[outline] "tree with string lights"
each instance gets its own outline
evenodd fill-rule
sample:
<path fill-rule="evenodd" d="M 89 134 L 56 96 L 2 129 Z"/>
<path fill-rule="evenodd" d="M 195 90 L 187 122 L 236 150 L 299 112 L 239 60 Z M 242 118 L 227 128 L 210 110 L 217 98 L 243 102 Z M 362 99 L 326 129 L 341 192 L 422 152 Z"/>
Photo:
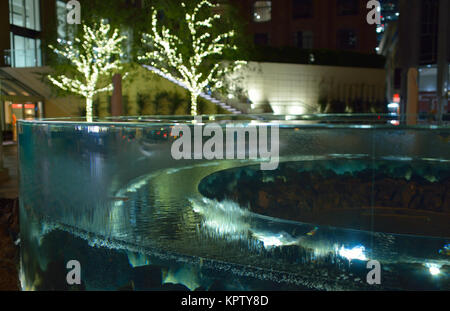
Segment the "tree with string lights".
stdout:
<path fill-rule="evenodd" d="M 120 58 L 122 54 L 122 42 L 126 37 L 120 36 L 118 28 L 113 30 L 109 24 L 103 20 L 91 27 L 84 25 L 81 37 L 75 38 L 74 42 L 58 40 L 60 47 L 59 49 L 49 44 L 49 48 L 58 55 L 60 55 L 67 59 L 76 70 L 72 78 L 65 75 L 59 75 L 55 77 L 49 75 L 48 78 L 53 84 L 65 91 L 71 92 L 86 98 L 86 117 L 89 122 L 93 119 L 93 99 L 96 94 L 103 92 L 112 91 L 113 86 L 109 78 L 112 72 L 121 70 L 122 66 Z"/>
<path fill-rule="evenodd" d="M 145 61 L 149 61 L 151 65 L 161 71 L 170 78 L 177 80 L 183 84 L 191 94 L 191 113 L 194 117 L 198 112 L 197 102 L 200 95 L 207 88 L 212 91 L 221 87 L 223 79 L 228 73 L 234 72 L 246 62 L 237 60 L 231 61 L 223 61 L 219 58 L 226 52 L 232 50 L 237 50 L 237 46 L 230 43 L 235 34 L 235 30 L 229 30 L 217 33 L 217 29 L 221 29 L 220 25 L 221 15 L 213 13 L 213 9 L 219 7 L 207 0 L 197 1 L 194 5 L 181 3 L 181 10 L 183 15 L 172 27 L 168 27 L 159 20 L 158 10 L 152 7 L 152 31 L 143 35 L 142 42 L 151 49 L 138 59 Z"/>

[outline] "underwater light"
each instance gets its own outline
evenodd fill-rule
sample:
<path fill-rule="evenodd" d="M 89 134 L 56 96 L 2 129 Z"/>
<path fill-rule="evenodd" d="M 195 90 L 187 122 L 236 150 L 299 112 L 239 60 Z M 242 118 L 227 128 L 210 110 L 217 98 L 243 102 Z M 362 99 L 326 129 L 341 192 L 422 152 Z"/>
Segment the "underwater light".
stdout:
<path fill-rule="evenodd" d="M 436 264 L 430 263 L 426 263 L 425 265 L 429 270 L 430 274 L 434 276 L 439 275 L 441 271 L 440 270 L 440 266 Z"/>
<path fill-rule="evenodd" d="M 429 270 L 432 275 L 438 275 L 440 273 L 440 269 L 436 267 L 430 267 Z"/>
<path fill-rule="evenodd" d="M 290 234 L 284 233 L 280 233 L 276 234 L 269 232 L 253 232 L 253 234 L 258 240 L 262 242 L 265 248 L 269 248 L 282 246 L 286 246 L 298 244 L 299 240 L 294 238 L 289 235 Z"/>
<path fill-rule="evenodd" d="M 260 241 L 262 241 L 265 247 L 282 246 L 283 244 L 279 237 L 273 236 L 261 236 L 260 239 Z"/>
<path fill-rule="evenodd" d="M 88 133 L 100 133 L 100 127 L 98 126 L 89 126 L 88 129 Z"/>
<path fill-rule="evenodd" d="M 367 258 L 364 253 L 365 249 L 365 247 L 361 245 L 357 246 L 356 246 L 351 249 L 347 249 L 343 245 L 339 251 L 339 255 L 349 260 L 349 261 L 353 259 L 363 260 L 367 260 Z"/>
<path fill-rule="evenodd" d="M 248 211 L 240 208 L 240 206 L 234 202 L 228 201 L 219 202 L 205 198 L 201 200 L 190 199 L 192 206 L 194 212 L 203 216 L 202 224 L 209 232 L 219 236 L 228 236 L 228 238 L 239 239 L 246 237 L 249 231 L 250 226 L 245 219 L 248 215 Z"/>

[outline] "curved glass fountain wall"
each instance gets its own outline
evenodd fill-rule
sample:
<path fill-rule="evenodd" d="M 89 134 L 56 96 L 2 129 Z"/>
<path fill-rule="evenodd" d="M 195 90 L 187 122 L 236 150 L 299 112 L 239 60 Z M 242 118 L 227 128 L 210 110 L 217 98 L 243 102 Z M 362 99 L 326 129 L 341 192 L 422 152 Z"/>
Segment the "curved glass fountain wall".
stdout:
<path fill-rule="evenodd" d="M 448 127 L 415 127 L 393 126 L 375 116 L 344 117 L 334 116 L 263 116 L 227 116 L 203 117 L 204 123 L 226 124 L 257 125 L 262 127 L 279 126 L 279 167 L 274 171 L 261 171 L 261 160 L 216 159 L 174 160 L 170 149 L 176 139 L 171 131 L 175 125 L 183 124 L 192 127 L 201 125 L 188 118 L 135 118 L 109 119 L 88 123 L 73 119 L 19 122 L 21 258 L 20 278 L 23 290 L 116 290 L 120 289 L 155 290 L 187 289 L 214 290 L 450 290 L 450 155 Z M 73 259 L 80 263 L 81 284 L 69 284 L 67 280 Z"/>

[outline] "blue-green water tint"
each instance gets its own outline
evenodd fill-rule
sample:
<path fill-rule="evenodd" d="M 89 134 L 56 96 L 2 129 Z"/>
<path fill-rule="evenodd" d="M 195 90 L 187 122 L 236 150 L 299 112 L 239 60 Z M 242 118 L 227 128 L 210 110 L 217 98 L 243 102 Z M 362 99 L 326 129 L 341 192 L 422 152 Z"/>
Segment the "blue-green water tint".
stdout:
<path fill-rule="evenodd" d="M 217 172 L 239 167 L 254 167 L 258 162 L 246 160 L 206 161 L 174 161 L 169 154 L 173 138 L 168 134 L 173 123 L 164 120 L 141 122 L 101 122 L 86 124 L 68 121 L 19 122 L 21 177 L 21 280 L 23 289 L 102 289 L 113 290 L 123 288 L 162 290 L 185 288 L 219 290 L 285 289 L 368 290 L 391 289 L 427 289 L 448 290 L 450 258 L 445 250 L 449 237 L 407 235 L 343 228 L 282 220 L 254 214 L 232 201 L 219 201 L 206 197 L 198 191 L 200 183 Z M 413 168 L 414 174 L 435 177 L 438 185 L 442 178 L 448 178 L 449 162 L 448 128 L 398 128 L 387 126 L 370 126 L 328 125 L 319 120 L 313 124 L 292 121 L 280 123 L 280 157 L 282 162 L 300 163 L 303 168 L 317 169 L 318 163 L 339 173 L 358 171 L 365 167 L 376 169 L 382 164 L 393 176 L 402 175 L 405 165 Z M 66 284 L 66 262 L 76 259 L 82 264 L 82 285 L 75 288 Z M 372 259 L 380 261 L 382 269 L 380 285 L 367 285 L 367 262 Z M 439 275 L 431 275 L 429 266 L 439 267 Z"/>

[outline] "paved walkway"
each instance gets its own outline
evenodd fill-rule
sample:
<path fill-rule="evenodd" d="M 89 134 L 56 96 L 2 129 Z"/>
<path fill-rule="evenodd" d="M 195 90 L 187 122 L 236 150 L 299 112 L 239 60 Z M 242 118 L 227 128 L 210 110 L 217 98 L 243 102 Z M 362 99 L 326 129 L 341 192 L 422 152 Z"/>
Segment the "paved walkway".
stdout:
<path fill-rule="evenodd" d="M 18 168 L 17 149 L 17 145 L 3 145 L 3 162 L 4 166 L 9 172 L 10 179 L 5 182 L 0 183 L 0 198 L 9 199 L 13 199 L 18 198 Z"/>

